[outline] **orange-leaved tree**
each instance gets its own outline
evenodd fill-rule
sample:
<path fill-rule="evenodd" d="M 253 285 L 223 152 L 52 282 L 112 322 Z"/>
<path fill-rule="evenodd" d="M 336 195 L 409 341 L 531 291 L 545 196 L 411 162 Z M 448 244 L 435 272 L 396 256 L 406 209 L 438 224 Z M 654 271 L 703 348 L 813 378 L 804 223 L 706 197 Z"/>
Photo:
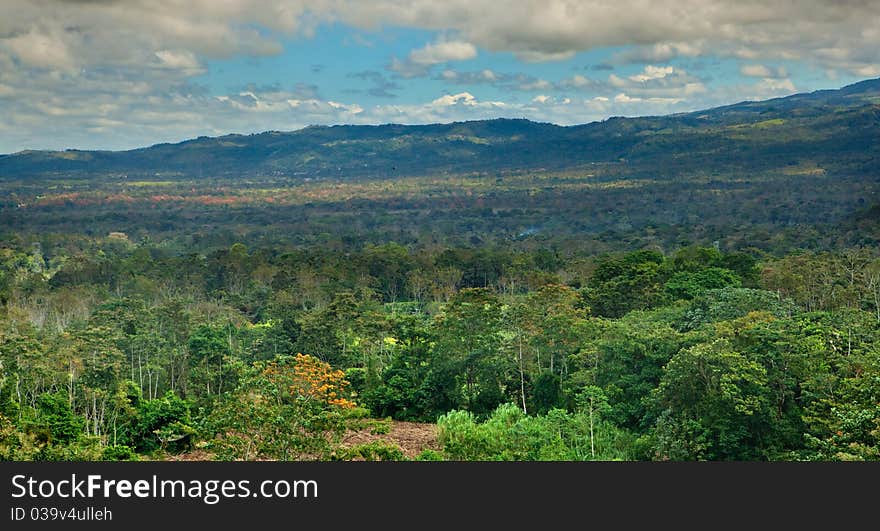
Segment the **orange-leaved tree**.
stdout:
<path fill-rule="evenodd" d="M 238 389 L 221 402 L 212 414 L 214 436 L 209 445 L 219 459 L 245 459 L 311 460 L 329 458 L 345 431 L 347 419 L 364 413 L 350 397 L 349 386 L 343 372 L 310 355 L 298 354 L 294 356 L 280 356 L 271 361 L 254 363 L 249 375 L 241 380 Z"/>
<path fill-rule="evenodd" d="M 343 371 L 333 369 L 328 363 L 324 362 L 313 356 L 298 353 L 293 358 L 291 364 L 280 361 L 269 362 L 262 371 L 262 375 L 279 390 L 278 399 L 290 398 L 316 402 L 320 405 L 334 406 L 346 409 L 355 408 L 356 404 L 345 396 L 349 396 L 349 383 L 346 379 Z"/>

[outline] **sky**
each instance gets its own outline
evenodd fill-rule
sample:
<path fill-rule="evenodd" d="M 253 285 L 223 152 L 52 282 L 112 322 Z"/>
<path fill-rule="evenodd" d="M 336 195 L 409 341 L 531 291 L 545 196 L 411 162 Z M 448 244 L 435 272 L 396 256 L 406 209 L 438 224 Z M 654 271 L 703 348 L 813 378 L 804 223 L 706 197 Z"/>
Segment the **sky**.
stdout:
<path fill-rule="evenodd" d="M 128 149 L 204 136 L 294 130 L 310 125 L 403 123 L 422 124 L 506 117 L 569 125 L 626 116 L 667 114 L 842 86 L 880 75 L 880 2 L 871 0 L 411 0 L 0 0 L 0 154 L 30 149 Z"/>

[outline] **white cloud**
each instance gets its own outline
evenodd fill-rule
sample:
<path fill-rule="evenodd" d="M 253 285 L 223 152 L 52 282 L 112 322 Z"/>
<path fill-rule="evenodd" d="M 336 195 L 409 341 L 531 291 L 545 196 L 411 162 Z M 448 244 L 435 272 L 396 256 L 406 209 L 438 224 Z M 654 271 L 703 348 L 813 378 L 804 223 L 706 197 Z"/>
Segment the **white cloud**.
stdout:
<path fill-rule="evenodd" d="M 740 67 L 740 73 L 745 76 L 749 77 L 768 78 L 783 78 L 788 76 L 785 67 L 771 67 L 761 64 L 748 64 Z"/>
<path fill-rule="evenodd" d="M 578 51 L 604 47 L 636 45 L 638 50 L 625 52 L 617 59 L 624 62 L 664 62 L 677 57 L 695 57 L 701 55 L 736 55 L 753 60 L 760 58 L 798 58 L 828 66 L 828 61 L 817 56 L 813 51 L 825 47 L 837 47 L 844 50 L 845 59 L 861 66 L 872 63 L 864 55 L 875 55 L 880 43 L 880 3 L 863 1 L 807 0 L 783 3 L 766 0 L 731 2 L 720 0 L 588 0 L 577 2 L 565 0 L 404 0 L 378 0 L 371 2 L 339 2 L 347 11 L 336 11 L 343 20 L 368 27 L 392 24 L 454 32 L 469 42 L 491 51 L 509 51 L 526 61 L 565 58 Z M 855 64 L 848 70 L 855 72 Z"/>
<path fill-rule="evenodd" d="M 363 112 L 363 108 L 357 104 L 348 104 L 340 103 L 332 101 L 328 101 L 327 104 L 334 109 L 355 115 Z"/>
<path fill-rule="evenodd" d="M 445 81 L 461 84 L 482 84 L 486 83 L 491 84 L 500 81 L 500 76 L 491 70 L 475 71 L 464 72 L 451 69 L 446 69 L 439 74 L 438 79 Z"/>
<path fill-rule="evenodd" d="M 697 81 L 695 82 L 689 82 L 684 85 L 681 92 L 682 96 L 690 96 L 707 92 L 708 89 L 706 87 L 702 82 Z"/>
<path fill-rule="evenodd" d="M 789 94 L 796 92 L 796 87 L 790 79 L 778 79 L 764 78 L 757 86 L 762 90 L 768 92 L 777 93 L 781 92 Z"/>
<path fill-rule="evenodd" d="M 592 81 L 581 75 L 576 75 L 571 78 L 571 82 L 572 86 L 579 87 L 587 86 L 591 85 L 591 82 Z"/>
<path fill-rule="evenodd" d="M 579 74 L 554 82 L 521 74 L 512 74 L 492 72 L 490 76 L 483 72 L 458 72 L 448 69 L 440 73 L 435 79 L 466 85 L 489 84 L 497 88 L 507 91 L 538 92 L 545 94 L 549 91 L 560 93 L 561 98 L 572 91 L 611 96 L 622 91 L 631 96 L 636 96 L 649 100 L 653 98 L 682 100 L 695 95 L 704 93 L 707 89 L 701 80 L 689 74 L 682 69 L 669 66 L 660 66 L 648 65 L 638 74 L 622 78 L 614 74 L 609 75 L 607 82 L 589 78 Z"/>
<path fill-rule="evenodd" d="M 388 68 L 404 77 L 418 77 L 427 75 L 433 66 L 453 61 L 463 61 L 475 58 L 478 52 L 473 44 L 462 41 L 441 41 L 427 44 L 423 47 L 410 52 L 405 60 L 393 58 Z"/>
<path fill-rule="evenodd" d="M 647 63 L 666 62 L 679 57 L 695 57 L 704 53 L 705 43 L 704 39 L 699 39 L 693 42 L 663 42 L 657 43 L 651 46 L 641 46 L 615 54 L 613 58 L 613 63 Z"/>
<path fill-rule="evenodd" d="M 594 88 L 598 85 L 596 81 L 579 74 L 576 74 L 570 78 L 564 79 L 558 84 L 562 88 L 572 88 L 577 89 Z"/>
<path fill-rule="evenodd" d="M 614 98 L 614 103 L 628 103 L 639 102 L 643 100 L 640 98 L 635 98 L 631 97 L 624 93 L 618 93 Z"/>
<path fill-rule="evenodd" d="M 168 68 L 181 70 L 190 73 L 200 73 L 204 71 L 198 60 L 192 52 L 186 51 L 158 50 L 155 54 L 157 58 L 161 61 L 161 65 Z"/>
<path fill-rule="evenodd" d="M 627 86 L 627 81 L 614 74 L 610 74 L 608 80 L 609 84 L 614 87 L 622 87 Z"/>
<path fill-rule="evenodd" d="M 860 76 L 871 77 L 875 77 L 880 76 L 880 64 L 868 64 L 870 65 L 858 66 L 854 67 L 854 72 Z"/>
<path fill-rule="evenodd" d="M 705 93 L 707 89 L 702 81 L 688 73 L 683 69 L 670 66 L 662 66 L 646 65 L 641 73 L 622 78 L 614 74 L 610 74 L 608 80 L 609 87 L 620 91 L 626 97 L 635 97 L 650 101 L 684 101 L 695 95 Z"/>
<path fill-rule="evenodd" d="M 531 99 L 530 103 L 538 107 L 528 107 L 535 110 L 535 112 L 539 112 L 543 109 L 548 109 L 561 110 L 566 106 L 571 104 L 572 102 L 571 98 L 565 97 L 561 98 L 543 94 L 539 94 Z"/>
<path fill-rule="evenodd" d="M 472 106 L 476 104 L 476 100 L 474 96 L 466 91 L 455 95 L 444 95 L 430 102 L 432 106 L 446 106 L 457 105 L 459 104 Z"/>
<path fill-rule="evenodd" d="M 661 67 L 650 65 L 646 65 L 642 73 L 628 77 L 631 80 L 637 82 L 645 82 L 651 80 L 663 78 L 675 72 L 675 68 L 671 66 L 665 66 Z"/>
<path fill-rule="evenodd" d="M 433 65 L 453 61 L 459 61 L 472 59 L 477 56 L 477 49 L 473 44 L 462 41 L 442 41 L 440 42 L 428 44 L 422 48 L 412 51 L 409 55 L 408 59 L 413 63 L 420 65 Z"/>
<path fill-rule="evenodd" d="M 369 31 L 392 25 L 438 31 L 458 36 L 457 40 L 416 51 L 413 59 L 429 61 L 472 52 L 467 45 L 494 51 L 511 51 L 524 61 L 566 60 L 579 51 L 612 46 L 638 46 L 621 54 L 617 61 L 662 63 L 674 58 L 713 54 L 733 54 L 748 59 L 790 57 L 814 61 L 827 68 L 833 58 L 818 51 L 831 49 L 851 73 L 874 63 L 880 43 L 880 3 L 865 1 L 806 0 L 784 3 L 767 0 L 732 2 L 721 0 L 587 0 L 575 3 L 568 0 L 399 0 L 210 0 L 118 1 L 4 0 L 4 15 L 0 21 L 0 48 L 14 51 L 16 57 L 31 64 L 52 67 L 69 66 L 71 62 L 88 66 L 96 61 L 133 64 L 145 54 L 165 49 L 190 51 L 200 57 L 227 57 L 234 54 L 268 55 L 281 52 L 280 38 L 284 34 L 312 35 L 323 22 L 340 22 Z"/>
<path fill-rule="evenodd" d="M 365 110 L 364 116 L 359 117 L 358 123 L 384 123 L 391 122 L 407 124 L 442 123 L 457 121 L 528 115 L 537 118 L 538 114 L 535 110 L 521 104 L 511 104 L 499 101 L 482 101 L 469 92 L 464 92 L 458 94 L 444 95 L 427 103 L 419 104 L 405 104 L 376 106 Z"/>
<path fill-rule="evenodd" d="M 538 78 L 522 73 L 502 73 L 487 69 L 480 71 L 467 71 L 461 72 L 450 69 L 446 69 L 434 78 L 447 82 L 462 85 L 473 85 L 488 84 L 505 91 L 542 91 L 557 89 L 550 81 Z"/>
<path fill-rule="evenodd" d="M 76 67 L 76 62 L 70 51 L 71 46 L 55 31 L 45 33 L 31 27 L 27 33 L 0 40 L 12 54 L 27 66 L 42 68 L 53 68 L 65 70 Z"/>
<path fill-rule="evenodd" d="M 546 52 L 530 50 L 516 52 L 517 58 L 525 62 L 531 63 L 563 61 L 569 59 L 575 55 L 576 50 L 567 50 L 555 52 Z"/>
<path fill-rule="evenodd" d="M 552 88 L 552 84 L 548 81 L 543 79 L 538 79 L 533 81 L 523 83 L 518 86 L 519 90 L 528 91 L 542 90 L 546 90 Z"/>
<path fill-rule="evenodd" d="M 774 77 L 769 68 L 763 65 L 757 64 L 752 65 L 743 65 L 740 69 L 740 73 L 745 76 L 756 77 Z"/>

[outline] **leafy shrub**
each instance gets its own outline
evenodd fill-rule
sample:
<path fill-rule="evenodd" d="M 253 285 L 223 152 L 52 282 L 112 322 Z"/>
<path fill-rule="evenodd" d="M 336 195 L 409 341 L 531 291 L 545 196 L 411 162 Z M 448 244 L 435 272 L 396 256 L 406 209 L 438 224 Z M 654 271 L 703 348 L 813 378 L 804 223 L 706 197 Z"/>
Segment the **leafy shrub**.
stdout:
<path fill-rule="evenodd" d="M 444 461 L 442 454 L 434 450 L 430 449 L 423 449 L 419 454 L 414 457 L 413 461 Z"/>
<path fill-rule="evenodd" d="M 499 460 L 510 461 L 609 460 L 630 459 L 627 449 L 631 444 L 630 435 L 608 422 L 594 417 L 592 449 L 590 442 L 590 422 L 588 414 L 583 412 L 571 413 L 561 409 L 551 409 L 546 415 L 528 416 L 513 404 L 505 404 L 498 407 L 484 423 L 478 423 L 473 415 L 466 411 L 453 411 L 440 417 L 438 421 L 439 435 L 438 439 L 443 449 L 443 455 L 449 460 L 495 461 Z"/>
<path fill-rule="evenodd" d="M 373 441 L 348 448 L 339 448 L 334 451 L 331 459 L 336 460 L 353 460 L 376 461 L 400 461 L 407 460 L 402 450 L 398 445 L 384 441 Z"/>
<path fill-rule="evenodd" d="M 105 446 L 102 453 L 102 460 L 107 461 L 138 461 L 139 459 L 135 451 L 131 447 L 124 445 Z"/>

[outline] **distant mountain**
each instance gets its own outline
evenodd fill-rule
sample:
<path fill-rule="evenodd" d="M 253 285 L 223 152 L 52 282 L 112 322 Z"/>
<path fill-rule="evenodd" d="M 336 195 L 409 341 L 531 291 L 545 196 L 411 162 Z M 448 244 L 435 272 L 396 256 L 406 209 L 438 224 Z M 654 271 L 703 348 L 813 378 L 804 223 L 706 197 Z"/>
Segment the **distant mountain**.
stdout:
<path fill-rule="evenodd" d="M 685 172 L 759 171 L 799 164 L 812 164 L 828 169 L 876 173 L 880 167 L 880 79 L 872 79 L 834 90 L 823 90 L 764 101 L 744 102 L 702 111 L 664 116 L 608 119 L 601 122 L 565 127 L 519 119 L 502 119 L 413 126 L 396 125 L 362 126 L 312 126 L 296 131 L 208 137 L 126 151 L 27 151 L 0 157 L 0 180 L 34 177 L 143 176 L 191 179 L 218 177 L 371 178 L 450 173 L 573 169 L 593 164 L 619 164 L 626 172 L 662 178 Z"/>

